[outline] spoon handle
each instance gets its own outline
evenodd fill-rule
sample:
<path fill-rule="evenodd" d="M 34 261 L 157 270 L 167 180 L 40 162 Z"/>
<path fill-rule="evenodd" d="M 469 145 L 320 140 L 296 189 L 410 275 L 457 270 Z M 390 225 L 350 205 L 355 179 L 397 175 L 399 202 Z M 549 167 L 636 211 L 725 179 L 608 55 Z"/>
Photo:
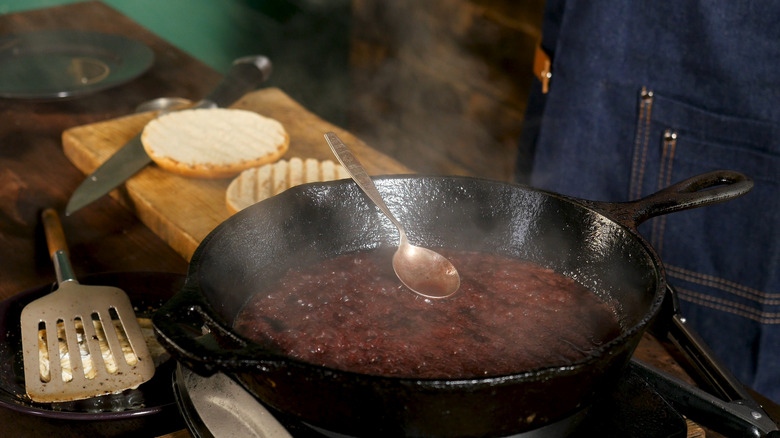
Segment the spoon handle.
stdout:
<path fill-rule="evenodd" d="M 405 231 L 401 225 L 387 207 L 372 180 L 358 159 L 333 131 L 325 134 L 325 138 L 331 149 L 339 161 L 358 185 L 374 203 L 391 221 L 398 229 L 402 240 L 406 239 Z"/>

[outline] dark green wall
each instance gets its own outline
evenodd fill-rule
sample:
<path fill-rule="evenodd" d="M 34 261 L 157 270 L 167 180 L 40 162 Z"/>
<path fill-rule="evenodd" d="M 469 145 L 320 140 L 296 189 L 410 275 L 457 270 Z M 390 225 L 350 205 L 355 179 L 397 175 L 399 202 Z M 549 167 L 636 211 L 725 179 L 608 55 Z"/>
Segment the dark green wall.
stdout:
<path fill-rule="evenodd" d="M 252 37 L 253 20 L 263 21 L 254 16 L 254 10 L 241 0 L 104 0 L 104 2 L 160 36 L 218 70 L 223 71 L 233 58 L 247 52 L 262 49 L 261 42 Z M 48 7 L 77 2 L 73 0 L 0 0 L 0 14 Z"/>
<path fill-rule="evenodd" d="M 273 61 L 274 71 L 268 85 L 280 88 L 315 112 L 335 123 L 343 124 L 344 114 L 343 108 L 348 82 L 347 64 L 349 29 L 349 0 L 103 0 L 104 3 L 116 9 L 151 31 L 219 71 L 225 72 L 234 58 L 251 54 L 264 54 Z M 73 0 L 0 0 L 0 14 L 43 8 L 77 2 Z"/>

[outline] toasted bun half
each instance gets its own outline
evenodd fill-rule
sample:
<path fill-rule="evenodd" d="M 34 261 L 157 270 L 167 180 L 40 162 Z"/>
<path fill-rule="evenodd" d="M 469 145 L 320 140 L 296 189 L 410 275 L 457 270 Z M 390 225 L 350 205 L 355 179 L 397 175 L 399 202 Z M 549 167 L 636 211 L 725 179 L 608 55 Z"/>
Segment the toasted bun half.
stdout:
<path fill-rule="evenodd" d="M 292 187 L 305 183 L 318 182 L 349 178 L 349 174 L 341 165 L 329 160 L 321 161 L 311 158 L 303 160 L 296 157 L 289 160 L 281 160 L 275 163 L 245 170 L 238 175 L 229 185 L 226 191 L 226 204 L 229 212 L 233 214 L 255 203 L 280 193 Z"/>
<path fill-rule="evenodd" d="M 203 178 L 226 178 L 234 176 L 246 169 L 274 162 L 286 153 L 289 147 L 289 136 L 281 123 L 274 119 L 262 116 L 251 111 L 233 109 L 214 108 L 210 109 L 194 109 L 171 112 L 149 122 L 144 129 L 141 139 L 146 152 L 161 168 L 184 176 Z"/>

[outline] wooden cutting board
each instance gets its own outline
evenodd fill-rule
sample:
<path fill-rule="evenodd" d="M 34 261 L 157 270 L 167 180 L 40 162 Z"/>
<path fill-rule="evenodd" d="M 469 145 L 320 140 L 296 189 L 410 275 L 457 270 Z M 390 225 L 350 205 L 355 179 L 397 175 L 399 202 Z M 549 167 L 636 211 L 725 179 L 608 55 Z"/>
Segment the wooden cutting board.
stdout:
<path fill-rule="evenodd" d="M 186 178 L 163 170 L 153 164 L 146 167 L 110 194 L 136 214 L 140 220 L 188 261 L 203 238 L 218 225 L 229 217 L 225 202 L 225 191 L 231 179 L 217 179 L 213 180 Z M 348 132 L 314 115 L 277 88 L 267 88 L 247 94 L 232 107 L 246 109 L 279 120 L 285 127 L 290 137 L 290 147 L 284 159 L 295 157 L 336 160 L 324 139 L 323 134 L 333 130 L 352 148 L 372 175 L 407 173 L 412 171 L 393 159 L 371 148 Z M 72 128 L 62 132 L 63 152 L 73 164 L 86 174 L 90 174 L 130 139 L 141 131 L 154 114 L 144 113 Z"/>

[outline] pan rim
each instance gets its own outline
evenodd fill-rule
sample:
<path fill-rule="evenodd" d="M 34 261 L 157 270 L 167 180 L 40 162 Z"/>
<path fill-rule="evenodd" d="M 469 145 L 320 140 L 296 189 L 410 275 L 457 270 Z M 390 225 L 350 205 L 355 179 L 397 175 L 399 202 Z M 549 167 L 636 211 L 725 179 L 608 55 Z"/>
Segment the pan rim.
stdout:
<path fill-rule="evenodd" d="M 283 367 L 291 364 L 330 375 L 342 375 L 351 379 L 362 378 L 373 380 L 380 379 L 406 386 L 410 385 L 428 388 L 452 388 L 458 386 L 479 384 L 492 387 L 501 384 L 509 384 L 519 381 L 527 382 L 546 379 L 548 375 L 574 373 L 597 362 L 616 347 L 644 332 L 649 324 L 659 313 L 665 296 L 666 282 L 663 267 L 658 256 L 650 245 L 635 229 L 619 221 L 597 207 L 597 203 L 525 185 L 478 177 L 411 174 L 392 174 L 373 177 L 374 181 L 380 189 L 384 181 L 411 180 L 468 181 L 508 187 L 514 187 L 533 192 L 570 204 L 575 208 L 597 215 L 628 233 L 634 242 L 639 244 L 652 263 L 652 270 L 657 281 L 655 289 L 645 311 L 632 326 L 625 328 L 618 336 L 594 349 L 584 358 L 561 365 L 553 365 L 507 374 L 446 379 L 442 378 L 421 378 L 368 374 L 315 364 L 279 353 L 268 352 L 273 359 L 257 359 L 251 368 Z M 210 309 L 213 305 L 200 288 L 199 263 L 214 240 L 234 221 L 240 220 L 266 200 L 247 208 L 218 225 L 201 243 L 192 256 L 185 287 L 199 296 L 201 306 L 205 304 L 212 322 L 219 324 L 221 329 L 226 330 L 243 341 L 247 345 L 260 346 L 234 330 L 230 324 Z M 304 184 L 288 189 L 289 196 L 318 187 L 329 188 L 352 183 L 349 179 Z M 245 367 L 252 358 L 243 358 L 241 368 Z M 229 374 L 236 371 L 226 370 Z"/>

